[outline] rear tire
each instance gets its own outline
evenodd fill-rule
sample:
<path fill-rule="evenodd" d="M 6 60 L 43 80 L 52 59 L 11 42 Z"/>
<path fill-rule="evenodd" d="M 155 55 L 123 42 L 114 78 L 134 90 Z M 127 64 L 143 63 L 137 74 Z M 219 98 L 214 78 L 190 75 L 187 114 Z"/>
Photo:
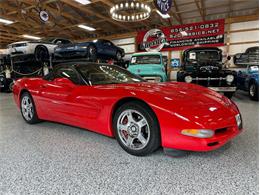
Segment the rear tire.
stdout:
<path fill-rule="evenodd" d="M 41 45 L 39 47 L 38 45 L 35 49 L 34 56 L 35 56 L 35 60 L 38 62 L 48 62 L 49 60 L 49 56 L 50 58 L 48 50 L 45 46 Z"/>
<path fill-rule="evenodd" d="M 235 92 L 225 92 L 224 95 L 230 99 L 232 98 Z"/>
<path fill-rule="evenodd" d="M 115 136 L 120 146 L 128 153 L 132 155 L 139 156 L 144 156 L 149 154 L 155 151 L 160 145 L 160 129 L 155 115 L 149 107 L 143 103 L 137 101 L 133 101 L 124 104 L 117 109 L 113 118 L 113 127 L 115 134 Z"/>
<path fill-rule="evenodd" d="M 39 119 L 37 114 L 35 105 L 32 97 L 29 92 L 25 92 L 21 95 L 20 102 L 20 109 L 22 116 L 26 122 L 30 124 L 34 124 L 40 122 L 40 119 Z"/>
<path fill-rule="evenodd" d="M 122 59 L 122 55 L 120 51 L 117 51 L 116 56 L 116 60 L 119 61 Z"/>
<path fill-rule="evenodd" d="M 258 86 L 255 82 L 251 82 L 249 85 L 249 90 L 248 91 L 250 99 L 255 100 L 253 101 L 258 101 L 259 99 L 259 91 Z"/>

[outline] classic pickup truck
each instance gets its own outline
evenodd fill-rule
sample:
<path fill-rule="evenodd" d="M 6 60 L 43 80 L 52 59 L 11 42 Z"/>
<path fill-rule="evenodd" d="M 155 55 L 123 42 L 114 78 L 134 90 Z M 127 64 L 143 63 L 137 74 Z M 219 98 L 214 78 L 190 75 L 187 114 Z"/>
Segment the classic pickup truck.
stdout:
<path fill-rule="evenodd" d="M 128 68 L 129 71 L 142 77 L 146 80 L 150 82 L 163 82 L 167 80 L 167 57 L 162 55 L 162 53 L 158 52 L 144 52 L 140 53 L 137 53 L 133 54 Z"/>

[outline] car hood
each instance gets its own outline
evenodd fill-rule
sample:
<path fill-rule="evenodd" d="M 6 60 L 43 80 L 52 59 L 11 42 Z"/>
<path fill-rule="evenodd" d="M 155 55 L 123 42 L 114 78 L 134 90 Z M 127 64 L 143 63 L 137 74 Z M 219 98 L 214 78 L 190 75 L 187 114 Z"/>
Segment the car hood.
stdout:
<path fill-rule="evenodd" d="M 200 127 L 205 127 L 214 120 L 215 124 L 210 126 L 219 125 L 215 122 L 222 122 L 231 117 L 233 118 L 239 112 L 237 108 L 233 102 L 224 96 L 214 91 L 198 85 L 185 83 L 173 82 L 158 83 L 154 83 L 142 82 L 144 83 L 129 84 L 110 85 L 110 89 L 113 88 L 122 89 L 124 96 L 133 96 L 146 102 L 154 109 L 169 113 L 170 115 L 174 115 L 181 118 L 185 121 L 192 121 L 192 123 L 201 124 Z"/>

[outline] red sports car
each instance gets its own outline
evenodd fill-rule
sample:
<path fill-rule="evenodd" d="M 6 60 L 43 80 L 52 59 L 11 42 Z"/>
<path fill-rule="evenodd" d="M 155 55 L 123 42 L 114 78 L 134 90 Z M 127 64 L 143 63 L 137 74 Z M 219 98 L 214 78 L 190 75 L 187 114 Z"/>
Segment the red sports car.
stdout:
<path fill-rule="evenodd" d="M 26 78 L 17 80 L 13 88 L 14 99 L 17 105 L 20 109 L 23 117 L 26 122 L 32 124 L 43 120 L 54 121 L 87 129 L 111 137 L 115 137 L 122 148 L 130 154 L 139 156 L 146 155 L 155 151 L 158 147 L 162 146 L 168 154 L 172 154 L 171 151 L 209 151 L 220 147 L 237 135 L 242 131 L 242 122 L 240 113 L 236 105 L 229 99 L 209 89 L 197 85 L 191 84 L 174 82 L 158 83 L 150 83 L 146 82 L 141 78 L 132 74 L 126 70 L 113 65 L 89 63 L 85 62 L 79 62 L 75 63 L 66 63 L 58 65 L 47 75 L 43 78 Z"/>

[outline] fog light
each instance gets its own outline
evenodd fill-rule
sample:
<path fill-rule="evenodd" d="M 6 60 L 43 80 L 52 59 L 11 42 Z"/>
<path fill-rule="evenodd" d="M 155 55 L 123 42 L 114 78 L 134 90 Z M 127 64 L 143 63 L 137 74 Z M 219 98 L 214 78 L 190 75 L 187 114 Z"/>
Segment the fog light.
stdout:
<path fill-rule="evenodd" d="M 202 138 L 209 138 L 213 136 L 214 135 L 214 131 L 206 129 L 185 129 L 180 132 L 184 135 L 195 137 Z"/>
<path fill-rule="evenodd" d="M 186 81 L 184 82 L 191 83 L 192 81 L 192 77 L 190 76 L 185 76 L 184 80 Z"/>

